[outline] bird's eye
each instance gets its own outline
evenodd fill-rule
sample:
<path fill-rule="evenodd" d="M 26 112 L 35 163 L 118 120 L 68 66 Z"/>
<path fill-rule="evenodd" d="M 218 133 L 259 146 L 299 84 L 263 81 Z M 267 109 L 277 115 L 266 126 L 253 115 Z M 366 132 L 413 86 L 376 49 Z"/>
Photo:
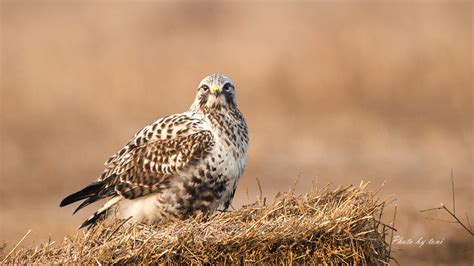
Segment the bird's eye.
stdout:
<path fill-rule="evenodd" d="M 231 85 L 230 84 L 226 84 L 223 88 L 223 91 L 227 92 L 231 91 L 230 90 Z"/>
<path fill-rule="evenodd" d="M 209 87 L 207 85 L 203 85 L 202 87 L 201 85 L 201 89 L 205 92 L 209 90 Z"/>

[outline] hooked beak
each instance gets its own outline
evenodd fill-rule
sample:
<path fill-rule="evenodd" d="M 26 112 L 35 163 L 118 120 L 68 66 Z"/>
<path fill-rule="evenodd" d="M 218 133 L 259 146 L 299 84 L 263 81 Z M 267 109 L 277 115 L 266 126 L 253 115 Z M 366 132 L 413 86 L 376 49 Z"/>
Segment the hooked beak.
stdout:
<path fill-rule="evenodd" d="M 215 85 L 211 87 L 210 92 L 215 95 L 218 94 L 219 94 L 223 91 L 222 90 L 218 85 Z"/>

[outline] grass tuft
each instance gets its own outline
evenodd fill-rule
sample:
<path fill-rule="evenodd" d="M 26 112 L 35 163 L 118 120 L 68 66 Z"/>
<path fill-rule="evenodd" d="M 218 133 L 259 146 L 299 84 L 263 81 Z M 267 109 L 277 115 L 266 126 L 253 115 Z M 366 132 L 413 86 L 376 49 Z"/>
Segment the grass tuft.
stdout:
<path fill-rule="evenodd" d="M 79 263 L 83 264 L 98 263 L 177 263 L 182 264 L 201 263 L 266 263 L 285 264 L 311 262 L 333 264 L 345 263 L 354 264 L 384 264 L 390 261 L 390 245 L 385 241 L 388 234 L 393 228 L 380 222 L 384 202 L 379 202 L 373 193 L 367 189 L 367 184 L 362 184 L 358 187 L 352 186 L 331 190 L 327 187 L 316 189 L 305 195 L 297 195 L 292 192 L 281 194 L 271 203 L 267 205 L 262 200 L 235 211 L 217 214 L 210 217 L 196 217 L 182 221 L 178 220 L 155 226 L 139 224 L 130 225 L 121 221 L 103 223 L 91 230 L 75 236 L 68 236 L 60 243 L 47 242 L 35 247 L 19 247 L 6 257 L 4 263 Z M 5 254 L 5 247 L 0 247 L 0 254 Z"/>

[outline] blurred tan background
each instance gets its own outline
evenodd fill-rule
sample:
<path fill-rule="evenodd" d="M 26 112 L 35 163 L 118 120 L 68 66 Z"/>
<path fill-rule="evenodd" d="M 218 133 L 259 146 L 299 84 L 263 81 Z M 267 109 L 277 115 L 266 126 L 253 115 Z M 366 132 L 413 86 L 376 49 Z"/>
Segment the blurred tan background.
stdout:
<path fill-rule="evenodd" d="M 323 185 L 331 182 L 333 187 L 371 181 L 373 190 L 386 181 L 380 196 L 394 195 L 398 207 L 396 235 L 406 238 L 444 240 L 442 245 L 394 245 L 396 259 L 402 263 L 422 263 L 473 262 L 473 240 L 459 225 L 430 220 L 425 217 L 449 220 L 447 216 L 435 213 L 421 214 L 418 210 L 451 203 L 450 168 L 454 169 L 457 212 L 465 221 L 465 212 L 473 219 L 473 187 L 472 30 L 473 2 L 434 2 L 420 1 L 394 2 L 346 2 L 334 1 L 312 2 L 245 2 L 101 1 L 1 1 L 1 131 L 0 242 L 16 243 L 28 229 L 34 230 L 24 244 L 41 242 L 51 235 L 54 240 L 77 232 L 77 226 L 94 211 L 92 207 L 72 216 L 73 206 L 61 210 L 57 205 L 64 196 L 81 188 L 101 174 L 104 161 L 119 149 L 139 129 L 162 116 L 187 110 L 193 100 L 196 86 L 205 75 L 216 72 L 224 73 L 232 78 L 237 87 L 238 103 L 249 124 L 251 136 L 248 167 L 240 182 L 233 206 L 237 208 L 257 198 L 258 192 L 256 177 L 261 180 L 264 194 L 270 201 L 278 191 L 286 191 L 299 175 L 296 192 L 307 193 L 313 181 Z M 390 223 L 394 204 L 387 208 L 385 221 Z"/>

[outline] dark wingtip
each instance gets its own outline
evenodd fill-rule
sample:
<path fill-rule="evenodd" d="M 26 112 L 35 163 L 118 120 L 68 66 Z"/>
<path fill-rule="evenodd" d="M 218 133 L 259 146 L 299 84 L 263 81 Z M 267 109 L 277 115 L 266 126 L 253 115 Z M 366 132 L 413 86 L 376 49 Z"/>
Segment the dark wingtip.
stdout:
<path fill-rule="evenodd" d="M 98 182 L 94 182 L 90 184 L 81 190 L 70 195 L 65 198 L 61 201 L 59 206 L 62 207 L 66 206 L 80 200 L 88 198 L 95 195 L 99 193 L 101 188 L 103 187 L 103 182 L 99 181 Z"/>
<path fill-rule="evenodd" d="M 104 217 L 105 211 L 101 211 L 103 212 L 97 212 L 92 215 L 92 216 L 82 223 L 79 229 L 81 229 L 85 227 L 87 227 L 87 231 L 88 230 L 95 226 L 100 219 Z"/>
<path fill-rule="evenodd" d="M 84 229 L 82 228 L 86 227 L 88 228 L 85 228 L 89 230 L 94 224 L 89 222 L 87 219 L 86 221 L 84 221 L 78 229 Z"/>
<path fill-rule="evenodd" d="M 63 199 L 60 203 L 59 207 L 63 207 L 68 205 L 74 202 L 75 202 L 72 198 L 72 196 L 75 194 L 71 194 L 73 195 L 70 195 Z"/>
<path fill-rule="evenodd" d="M 74 210 L 73 214 L 74 214 L 80 210 L 81 209 L 85 207 L 98 200 L 100 198 L 97 196 L 94 196 L 90 197 L 84 201 Z"/>

